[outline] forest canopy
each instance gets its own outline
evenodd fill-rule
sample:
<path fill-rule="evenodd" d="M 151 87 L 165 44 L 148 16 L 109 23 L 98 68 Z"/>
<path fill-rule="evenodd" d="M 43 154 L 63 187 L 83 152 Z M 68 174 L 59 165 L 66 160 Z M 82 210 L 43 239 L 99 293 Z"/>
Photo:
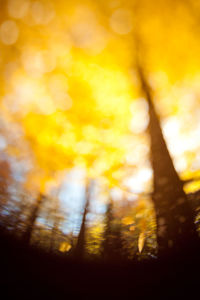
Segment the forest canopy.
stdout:
<path fill-rule="evenodd" d="M 2 225 L 29 242 L 41 245 L 53 251 L 69 252 L 76 248 L 79 254 L 85 251 L 93 255 L 102 255 L 103 251 L 110 251 L 110 244 L 122 254 L 129 258 L 139 255 L 156 255 L 156 224 L 164 222 L 160 216 L 156 222 L 155 204 L 152 200 L 152 193 L 155 188 L 155 172 L 151 162 L 151 147 L 152 137 L 148 130 L 151 119 L 151 105 L 147 100 L 150 91 L 163 135 L 177 173 L 183 185 L 183 193 L 187 194 L 196 213 L 197 225 L 199 204 L 193 196 L 200 188 L 200 104 L 200 55 L 199 23 L 200 5 L 196 0 L 178 0 L 174 1 L 152 0 L 66 1 L 42 0 L 38 1 L 24 0 L 0 0 L 0 108 L 0 190 L 0 212 Z M 171 237 L 167 243 L 172 246 Z M 141 77 L 138 68 L 143 70 Z"/>

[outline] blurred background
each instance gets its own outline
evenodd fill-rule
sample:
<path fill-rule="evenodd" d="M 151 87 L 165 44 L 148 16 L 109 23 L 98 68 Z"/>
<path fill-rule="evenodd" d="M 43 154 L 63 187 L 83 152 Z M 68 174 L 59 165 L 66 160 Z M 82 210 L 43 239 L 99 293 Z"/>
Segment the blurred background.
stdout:
<path fill-rule="evenodd" d="M 142 92 L 136 66 L 139 57 L 153 94 L 155 108 L 159 116 L 163 134 L 172 158 L 175 168 L 184 184 L 184 188 L 196 213 L 196 225 L 198 230 L 200 202 L 199 198 L 200 180 L 200 46 L 200 2 L 195 0 L 139 0 L 58 1 L 48 0 L 33 1 L 25 0 L 0 0 L 0 217 L 0 227 L 26 243 L 40 247 L 50 252 L 71 255 L 75 253 L 88 257 L 99 258 L 111 255 L 135 259 L 157 256 L 156 228 L 155 213 L 151 198 L 153 186 L 153 172 L 150 160 L 150 140 L 148 132 L 149 116 L 149 108 Z"/>

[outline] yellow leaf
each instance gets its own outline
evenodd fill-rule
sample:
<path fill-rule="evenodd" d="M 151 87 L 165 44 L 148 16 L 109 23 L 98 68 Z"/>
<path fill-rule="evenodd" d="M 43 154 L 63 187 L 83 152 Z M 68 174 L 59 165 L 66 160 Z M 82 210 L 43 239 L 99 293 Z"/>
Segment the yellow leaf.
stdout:
<path fill-rule="evenodd" d="M 122 224 L 126 225 L 130 225 L 133 224 L 133 219 L 132 218 L 128 216 L 129 217 L 124 217 L 122 220 Z"/>
<path fill-rule="evenodd" d="M 145 238 L 145 233 L 143 232 L 141 233 L 140 234 L 138 240 L 138 249 L 141 254 L 142 251 L 144 246 Z"/>
<path fill-rule="evenodd" d="M 63 242 L 60 244 L 59 251 L 62 252 L 67 252 L 71 249 L 71 245 L 67 242 Z"/>
<path fill-rule="evenodd" d="M 129 231 L 134 231 L 135 230 L 135 226 L 131 225 L 133 226 L 130 226 Z"/>

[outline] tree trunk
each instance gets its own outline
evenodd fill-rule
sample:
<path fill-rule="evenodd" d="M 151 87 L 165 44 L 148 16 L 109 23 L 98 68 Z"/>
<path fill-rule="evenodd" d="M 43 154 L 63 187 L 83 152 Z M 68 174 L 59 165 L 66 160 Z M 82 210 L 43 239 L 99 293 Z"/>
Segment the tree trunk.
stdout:
<path fill-rule="evenodd" d="M 176 171 L 163 136 L 159 119 L 156 113 L 152 98 L 150 89 L 141 68 L 138 68 L 139 78 L 141 82 L 143 91 L 149 106 L 149 133 L 151 144 L 150 148 L 151 152 L 151 161 L 154 175 L 153 184 L 154 187 L 152 199 L 155 207 L 157 223 L 157 234 L 158 252 L 160 256 L 172 253 L 181 253 L 186 252 L 198 245 L 198 238 L 194 222 L 194 215 L 190 206 L 186 195 L 183 189 L 183 183 L 180 179 Z"/>
<path fill-rule="evenodd" d="M 106 259 L 110 257 L 112 252 L 112 246 L 111 239 L 112 231 L 113 213 L 113 204 L 112 199 L 109 199 L 109 201 L 107 205 L 107 208 L 105 218 L 106 219 L 105 222 L 106 223 L 105 226 L 104 236 L 103 249 L 103 257 Z"/>
<path fill-rule="evenodd" d="M 50 247 L 50 252 L 53 253 L 55 249 L 56 239 L 57 232 L 59 231 L 60 221 L 59 205 L 58 192 L 57 192 L 55 197 L 52 199 L 54 203 L 54 205 L 53 209 L 51 209 L 49 213 L 51 221 L 53 218 L 53 225 L 51 230 Z"/>
<path fill-rule="evenodd" d="M 38 213 L 42 203 L 44 200 L 44 196 L 40 193 L 39 193 L 35 203 L 33 207 L 30 215 L 27 221 L 27 227 L 25 232 L 23 238 L 24 243 L 29 244 L 30 244 L 31 237 L 35 223 L 36 219 L 37 219 Z"/>
<path fill-rule="evenodd" d="M 108 202 L 105 221 L 106 221 L 104 234 L 103 249 L 103 258 L 110 261 L 117 261 L 123 259 L 123 251 L 122 242 L 121 229 L 121 225 L 120 220 L 119 220 L 114 217 L 113 210 L 113 202 L 111 198 L 109 198 L 109 202 Z"/>
<path fill-rule="evenodd" d="M 9 197 L 8 187 L 11 182 L 11 171 L 9 163 L 5 160 L 1 160 L 0 163 L 0 214 L 1 214 L 8 201 Z"/>
<path fill-rule="evenodd" d="M 85 243 L 86 243 L 85 239 L 86 223 L 86 219 L 89 207 L 90 201 L 90 183 L 88 183 L 86 184 L 85 201 L 85 205 L 82 220 L 80 229 L 78 237 L 77 242 L 74 253 L 77 258 L 79 259 L 83 259 L 85 255 Z"/>

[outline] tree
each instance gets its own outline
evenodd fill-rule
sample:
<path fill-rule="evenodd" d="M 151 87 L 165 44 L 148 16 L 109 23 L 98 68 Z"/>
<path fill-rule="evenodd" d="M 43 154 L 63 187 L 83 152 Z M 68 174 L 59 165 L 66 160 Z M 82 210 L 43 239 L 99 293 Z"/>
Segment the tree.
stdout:
<path fill-rule="evenodd" d="M 107 206 L 107 208 L 105 218 L 105 228 L 104 233 L 103 250 L 103 256 L 104 258 L 108 258 L 112 256 L 112 249 L 114 245 L 112 245 L 111 237 L 112 233 L 112 229 L 113 215 L 113 202 L 111 198 L 110 197 Z"/>
<path fill-rule="evenodd" d="M 185 248 L 184 239 L 191 245 L 196 238 L 192 212 L 187 201 L 183 186 L 175 169 L 164 140 L 155 107 L 160 106 L 162 118 L 175 119 L 175 124 L 183 122 L 183 132 L 178 132 L 179 137 L 188 136 L 199 127 L 199 72 L 200 64 L 199 55 L 200 43 L 198 37 L 197 19 L 191 18 L 191 12 L 198 16 L 200 10 L 197 1 L 161 1 L 151 0 L 111 1 L 77 0 L 71 1 L 66 5 L 64 0 L 57 4 L 52 0 L 35 3 L 23 3 L 27 1 L 2 1 L 0 32 L 0 50 L 1 54 L 0 75 L 0 99 L 1 114 L 0 123 L 6 126 L 6 146 L 0 140 L 0 147 L 10 157 L 14 156 L 30 176 L 19 176 L 12 167 L 14 178 L 18 178 L 21 184 L 27 183 L 30 193 L 47 193 L 32 183 L 30 177 L 34 177 L 38 183 L 44 175 L 46 181 L 53 178 L 60 172 L 67 172 L 74 168 L 80 168 L 91 177 L 106 185 L 112 181 L 112 187 L 123 188 L 125 180 L 131 182 L 132 186 L 142 182 L 141 191 L 148 194 L 150 185 L 150 176 L 145 183 L 140 172 L 144 168 L 151 173 L 148 158 L 148 144 L 144 126 L 138 126 L 149 118 L 139 116 L 139 108 L 133 108 L 134 103 L 138 102 L 138 81 L 133 65 L 135 58 L 133 47 L 133 36 L 137 33 L 145 47 L 146 51 L 142 58 L 142 67 L 147 62 L 151 77 L 151 84 L 156 87 L 156 100 L 152 97 L 146 77 L 143 72 L 139 71 L 139 82 L 142 82 L 143 91 L 149 103 L 150 122 L 151 154 L 154 177 L 154 192 L 153 199 L 157 214 L 159 251 Z M 192 142 L 178 153 L 171 153 L 175 159 L 175 163 L 181 158 L 184 162 L 181 171 L 190 172 L 193 163 L 197 166 L 200 145 Z M 108 205 L 106 216 L 107 221 L 105 236 L 111 235 L 113 244 L 116 236 L 121 235 L 120 220 L 114 221 L 116 209 Z M 31 231 L 41 204 L 37 198 L 27 221 L 26 239 L 30 241 Z M 81 253 L 85 251 L 85 225 L 87 210 L 86 204 L 77 245 Z M 130 173 L 123 178 L 125 166 L 130 163 Z M 56 220 L 52 232 L 52 238 L 59 225 Z M 144 232 L 140 232 L 140 250 L 144 237 Z M 132 125 L 136 115 L 136 129 Z M 137 144 L 144 145 L 138 150 Z M 168 232 L 165 236 L 161 236 L 164 232 Z M 58 177 L 55 181 L 60 184 Z"/>
<path fill-rule="evenodd" d="M 112 261 L 113 260 L 118 260 L 122 258 L 123 256 L 122 240 L 121 233 L 121 220 L 117 220 L 119 219 L 114 216 L 114 213 L 113 208 L 114 204 L 112 199 L 110 195 L 105 216 L 105 224 L 104 237 L 102 245 L 102 254 L 104 259 Z"/>
<path fill-rule="evenodd" d="M 35 203 L 33 205 L 32 209 L 28 218 L 26 222 L 27 224 L 27 226 L 25 232 L 23 236 L 23 239 L 24 243 L 29 244 L 31 239 L 31 237 L 34 227 L 35 222 L 38 216 L 39 211 L 43 202 L 45 198 L 40 192 L 37 197 Z"/>
<path fill-rule="evenodd" d="M 0 163 L 0 212 L 1 212 L 3 208 L 7 201 L 7 199 L 9 195 L 8 191 L 8 187 L 10 183 L 12 178 L 11 175 L 11 171 L 10 164 L 5 160 L 1 160 Z"/>
<path fill-rule="evenodd" d="M 52 252 L 54 251 L 56 242 L 57 236 L 60 230 L 60 225 L 63 220 L 63 217 L 61 213 L 59 205 L 59 201 L 57 197 L 57 196 L 53 199 L 54 201 L 54 205 L 53 209 L 50 210 L 51 217 L 53 221 L 53 225 L 51 231 L 50 251 Z"/>
<path fill-rule="evenodd" d="M 85 197 L 85 201 L 84 210 L 82 218 L 81 225 L 74 252 L 75 257 L 79 259 L 83 259 L 85 255 L 86 245 L 86 219 L 90 203 L 90 194 L 91 184 L 89 180 L 86 184 Z"/>
<path fill-rule="evenodd" d="M 194 222 L 194 214 L 189 204 L 188 199 L 183 189 L 183 183 L 180 179 L 176 171 L 171 157 L 168 150 L 162 131 L 159 119 L 155 109 L 150 89 L 141 66 L 138 65 L 138 74 L 142 89 L 149 106 L 149 132 L 151 144 L 150 146 L 151 154 L 151 161 L 154 175 L 153 186 L 154 190 L 153 191 L 152 199 L 155 207 L 157 223 L 157 233 L 158 251 L 160 255 L 165 255 L 171 252 L 180 253 L 192 249 L 192 252 L 199 242 Z"/>

